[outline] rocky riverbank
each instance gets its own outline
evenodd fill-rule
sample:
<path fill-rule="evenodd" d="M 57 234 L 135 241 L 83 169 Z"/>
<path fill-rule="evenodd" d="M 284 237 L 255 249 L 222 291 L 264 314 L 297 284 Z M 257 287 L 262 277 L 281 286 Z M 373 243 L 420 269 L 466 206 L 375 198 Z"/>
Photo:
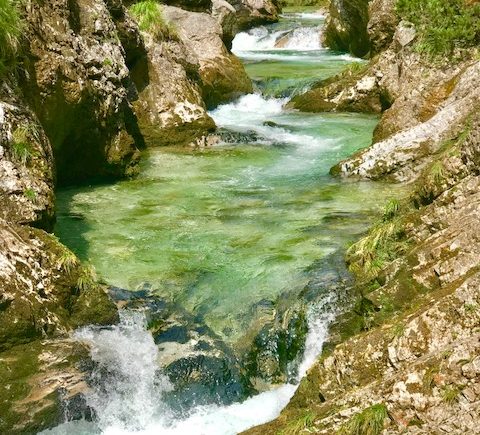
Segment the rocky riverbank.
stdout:
<path fill-rule="evenodd" d="M 3 380 L 0 390 L 0 433 L 33 433 L 61 422 L 65 417 L 80 418 L 87 410 L 80 395 L 87 389 L 84 372 L 90 364 L 87 348 L 67 338 L 74 328 L 88 324 L 112 324 L 118 320 L 117 308 L 89 266 L 83 264 L 50 233 L 55 222 L 54 189 L 62 185 L 131 176 L 136 173 L 141 149 L 153 145 L 177 145 L 200 146 L 207 144 L 215 126 L 206 109 L 251 90 L 251 83 L 241 64 L 228 48 L 235 33 L 254 24 L 278 20 L 278 6 L 271 2 L 176 2 L 174 6 L 163 6 L 151 1 L 140 2 L 108 0 L 75 1 L 56 0 L 47 2 L 26 1 L 6 3 L 5 9 L 12 21 L 1 30 L 0 71 L 0 281 L 0 371 Z"/>
<path fill-rule="evenodd" d="M 371 58 L 367 64 L 347 70 L 339 77 L 322 82 L 291 103 L 293 107 L 311 111 L 355 111 L 381 113 L 382 117 L 374 135 L 373 145 L 332 168 L 332 174 L 345 178 L 383 180 L 406 183 L 408 196 L 387 203 L 384 215 L 364 238 L 347 251 L 347 262 L 357 279 L 352 292 L 357 294 L 357 304 L 332 326 L 330 341 L 321 358 L 309 372 L 288 406 L 277 420 L 246 432 L 254 434 L 277 433 L 478 433 L 480 399 L 480 360 L 478 356 L 480 317 L 478 221 L 480 217 L 478 164 L 480 140 L 480 119 L 478 115 L 479 64 L 476 49 L 460 39 L 446 52 L 426 52 L 429 42 L 420 23 L 409 22 L 396 2 L 388 0 L 362 1 L 333 1 L 325 41 L 337 41 L 345 50 L 356 29 L 348 23 L 359 24 L 350 11 L 359 9 L 369 18 L 363 22 Z M 471 7 L 458 1 L 458 7 Z"/>

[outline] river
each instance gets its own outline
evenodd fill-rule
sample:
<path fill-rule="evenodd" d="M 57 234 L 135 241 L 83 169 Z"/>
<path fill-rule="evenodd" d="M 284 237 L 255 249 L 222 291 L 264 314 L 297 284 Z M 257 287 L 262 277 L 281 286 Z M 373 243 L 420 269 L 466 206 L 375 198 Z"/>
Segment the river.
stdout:
<path fill-rule="evenodd" d="M 355 59 L 321 48 L 320 36 L 323 17 L 315 13 L 285 13 L 278 24 L 259 27 L 238 35 L 233 42 L 233 50 L 242 60 L 256 87 L 256 92 L 213 110 L 210 114 L 224 133 L 223 143 L 207 149 L 161 148 L 147 150 L 143 158 L 141 174 L 137 179 L 109 184 L 66 189 L 58 192 L 58 221 L 55 232 L 82 260 L 92 262 L 104 283 L 125 289 L 147 289 L 175 302 L 200 319 L 226 343 L 235 349 L 252 320 L 251 307 L 262 301 L 273 301 L 285 292 L 299 292 L 311 279 L 311 266 L 329 254 L 343 249 L 367 228 L 372 216 L 386 200 L 388 188 L 378 184 L 342 182 L 329 176 L 329 168 L 358 149 L 368 145 L 377 121 L 375 117 L 356 114 L 307 114 L 283 109 L 291 96 L 307 88 L 316 80 L 333 75 Z M 276 417 L 295 391 L 297 382 L 273 388 L 240 403 L 194 406 L 181 416 L 174 414 L 162 400 L 162 395 L 172 387 L 155 365 L 160 353 L 139 313 L 123 313 L 120 325 L 109 329 L 87 328 L 77 332 L 76 338 L 91 343 L 93 359 L 101 366 L 117 370 L 119 377 L 106 389 L 92 392 L 87 402 L 96 412 L 98 422 L 71 422 L 45 433 L 66 434 L 233 434 Z M 320 353 L 327 329 L 337 310 L 335 294 L 328 294 L 310 307 L 306 351 L 299 365 L 299 379 Z"/>

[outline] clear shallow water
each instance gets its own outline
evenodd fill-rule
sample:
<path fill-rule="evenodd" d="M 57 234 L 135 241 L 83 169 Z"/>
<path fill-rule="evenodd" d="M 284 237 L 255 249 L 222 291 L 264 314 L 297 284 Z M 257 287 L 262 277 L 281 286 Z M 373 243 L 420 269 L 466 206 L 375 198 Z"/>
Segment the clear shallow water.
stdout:
<path fill-rule="evenodd" d="M 290 16 L 279 24 L 238 36 L 233 46 L 264 93 L 248 95 L 211 113 L 218 126 L 241 136 L 241 140 L 202 151 L 168 148 L 151 149 L 144 157 L 141 176 L 134 180 L 107 185 L 69 189 L 58 193 L 59 218 L 55 233 L 83 259 L 92 262 L 104 282 L 127 289 L 149 288 L 177 302 L 203 320 L 230 344 L 238 343 L 251 320 L 250 308 L 263 299 L 274 300 L 284 291 L 300 291 L 310 279 L 309 267 L 320 258 L 346 245 L 367 228 L 372 213 L 384 204 L 391 188 L 369 183 L 347 183 L 331 178 L 328 173 L 331 166 L 356 150 L 369 144 L 376 121 L 375 117 L 347 114 L 306 114 L 284 111 L 283 106 L 290 95 L 317 79 L 335 73 L 352 59 L 322 49 L 317 36 L 323 18 L 311 14 Z M 75 335 L 92 346 L 92 358 L 113 377 L 107 388 L 94 389 L 87 399 L 98 415 L 98 423 L 75 422 L 60 426 L 50 433 L 61 434 L 233 434 L 275 418 L 294 393 L 296 385 L 286 385 L 251 398 L 240 404 L 194 408 L 181 418 L 172 415 L 162 402 L 162 393 L 171 388 L 156 368 L 158 351 L 142 320 L 126 313 L 120 325 L 107 330 L 86 328 Z M 327 294 L 310 308 L 306 351 L 300 366 L 300 377 L 320 353 L 328 326 L 336 311 L 336 294 Z M 275 43 L 293 28 L 288 46 L 275 47 Z"/>

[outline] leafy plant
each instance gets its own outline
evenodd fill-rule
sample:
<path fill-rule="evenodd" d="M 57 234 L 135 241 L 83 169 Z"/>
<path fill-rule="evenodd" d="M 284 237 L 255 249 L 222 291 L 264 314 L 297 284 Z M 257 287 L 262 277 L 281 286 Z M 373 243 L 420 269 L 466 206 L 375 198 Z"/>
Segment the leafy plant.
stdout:
<path fill-rule="evenodd" d="M 161 7 L 156 0 L 144 0 L 130 6 L 129 10 L 130 12 L 138 22 L 140 30 L 150 33 L 155 39 L 178 39 L 178 35 L 175 28 L 170 24 L 166 22 L 163 16 Z"/>
<path fill-rule="evenodd" d="M 340 428 L 339 434 L 344 435 L 379 435 L 383 430 L 385 423 L 385 421 L 388 417 L 388 408 L 383 404 L 375 404 L 365 409 L 361 412 L 356 414 L 346 423 Z"/>
<path fill-rule="evenodd" d="M 4 74 L 8 69 L 14 65 L 16 56 L 18 50 L 20 38 L 23 30 L 23 23 L 18 8 L 19 0 L 0 0 L 0 74 Z"/>
<path fill-rule="evenodd" d="M 418 37 L 417 50 L 433 56 L 452 53 L 456 48 L 467 48 L 478 44 L 480 37 L 480 4 L 458 0 L 397 0 L 396 8 L 398 13 L 402 18 L 411 22 L 416 26 Z"/>

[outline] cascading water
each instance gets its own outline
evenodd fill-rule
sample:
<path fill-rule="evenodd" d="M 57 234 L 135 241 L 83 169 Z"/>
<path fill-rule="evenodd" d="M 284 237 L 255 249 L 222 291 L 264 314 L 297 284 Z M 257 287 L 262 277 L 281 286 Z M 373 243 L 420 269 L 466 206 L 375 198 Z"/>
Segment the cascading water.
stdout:
<path fill-rule="evenodd" d="M 252 397 L 243 402 L 225 406 L 212 405 L 193 408 L 190 413 L 182 418 L 170 411 L 162 401 L 162 394 L 172 388 L 169 382 L 158 370 L 157 358 L 158 350 L 146 328 L 145 316 L 140 312 L 122 312 L 120 324 L 111 328 L 87 327 L 75 332 L 76 339 L 90 344 L 92 360 L 97 364 L 91 381 L 92 389 L 86 396 L 87 404 L 94 410 L 97 417 L 96 423 L 80 422 L 69 422 L 51 430 L 43 431 L 43 435 L 86 435 L 91 434 L 114 435 L 126 435 L 134 433 L 138 435 L 234 435 L 253 426 L 265 423 L 276 417 L 287 404 L 297 389 L 298 384 L 288 384 Z M 308 314 L 309 326 L 304 355 L 299 365 L 297 380 L 301 379 L 320 353 L 327 334 L 329 324 L 335 318 L 336 294 L 329 293 L 311 307 Z"/>
<path fill-rule="evenodd" d="M 201 318 L 215 334 L 234 347 L 248 326 L 250 307 L 263 300 L 273 301 L 286 290 L 304 287 L 310 279 L 305 270 L 317 260 L 342 247 L 365 228 L 365 215 L 381 192 L 361 183 L 347 186 L 328 177 L 328 167 L 369 142 L 376 120 L 369 116 L 330 114 L 325 115 L 303 114 L 284 110 L 284 106 L 292 94 L 318 79 L 337 73 L 351 58 L 324 50 L 320 44 L 320 28 L 323 18 L 316 14 L 296 14 L 276 24 L 237 35 L 233 43 L 234 50 L 244 61 L 248 72 L 262 92 L 244 96 L 234 102 L 217 108 L 211 114 L 218 126 L 238 137 L 242 135 L 250 139 L 219 146 L 201 153 L 170 150 L 152 150 L 141 176 L 136 180 L 59 192 L 59 221 L 57 231 L 62 240 L 82 257 L 92 261 L 105 281 L 123 288 L 143 288 L 146 281 L 163 296 L 172 297 L 186 310 Z M 89 344 L 95 366 L 87 399 L 96 416 L 96 422 L 69 422 L 45 433 L 77 435 L 158 434 L 231 435 L 275 418 L 293 395 L 297 386 L 290 383 L 231 405 L 194 406 L 183 416 L 172 410 L 162 398 L 172 386 L 158 370 L 159 352 L 140 312 L 125 312 L 118 326 L 107 328 L 88 327 L 76 332 L 76 338 Z M 338 295 L 333 292 L 324 294 L 310 305 L 308 313 L 309 330 L 302 360 L 297 362 L 299 380 L 321 352 L 329 324 L 335 316 Z M 358 220 L 341 220 L 348 212 Z"/>

